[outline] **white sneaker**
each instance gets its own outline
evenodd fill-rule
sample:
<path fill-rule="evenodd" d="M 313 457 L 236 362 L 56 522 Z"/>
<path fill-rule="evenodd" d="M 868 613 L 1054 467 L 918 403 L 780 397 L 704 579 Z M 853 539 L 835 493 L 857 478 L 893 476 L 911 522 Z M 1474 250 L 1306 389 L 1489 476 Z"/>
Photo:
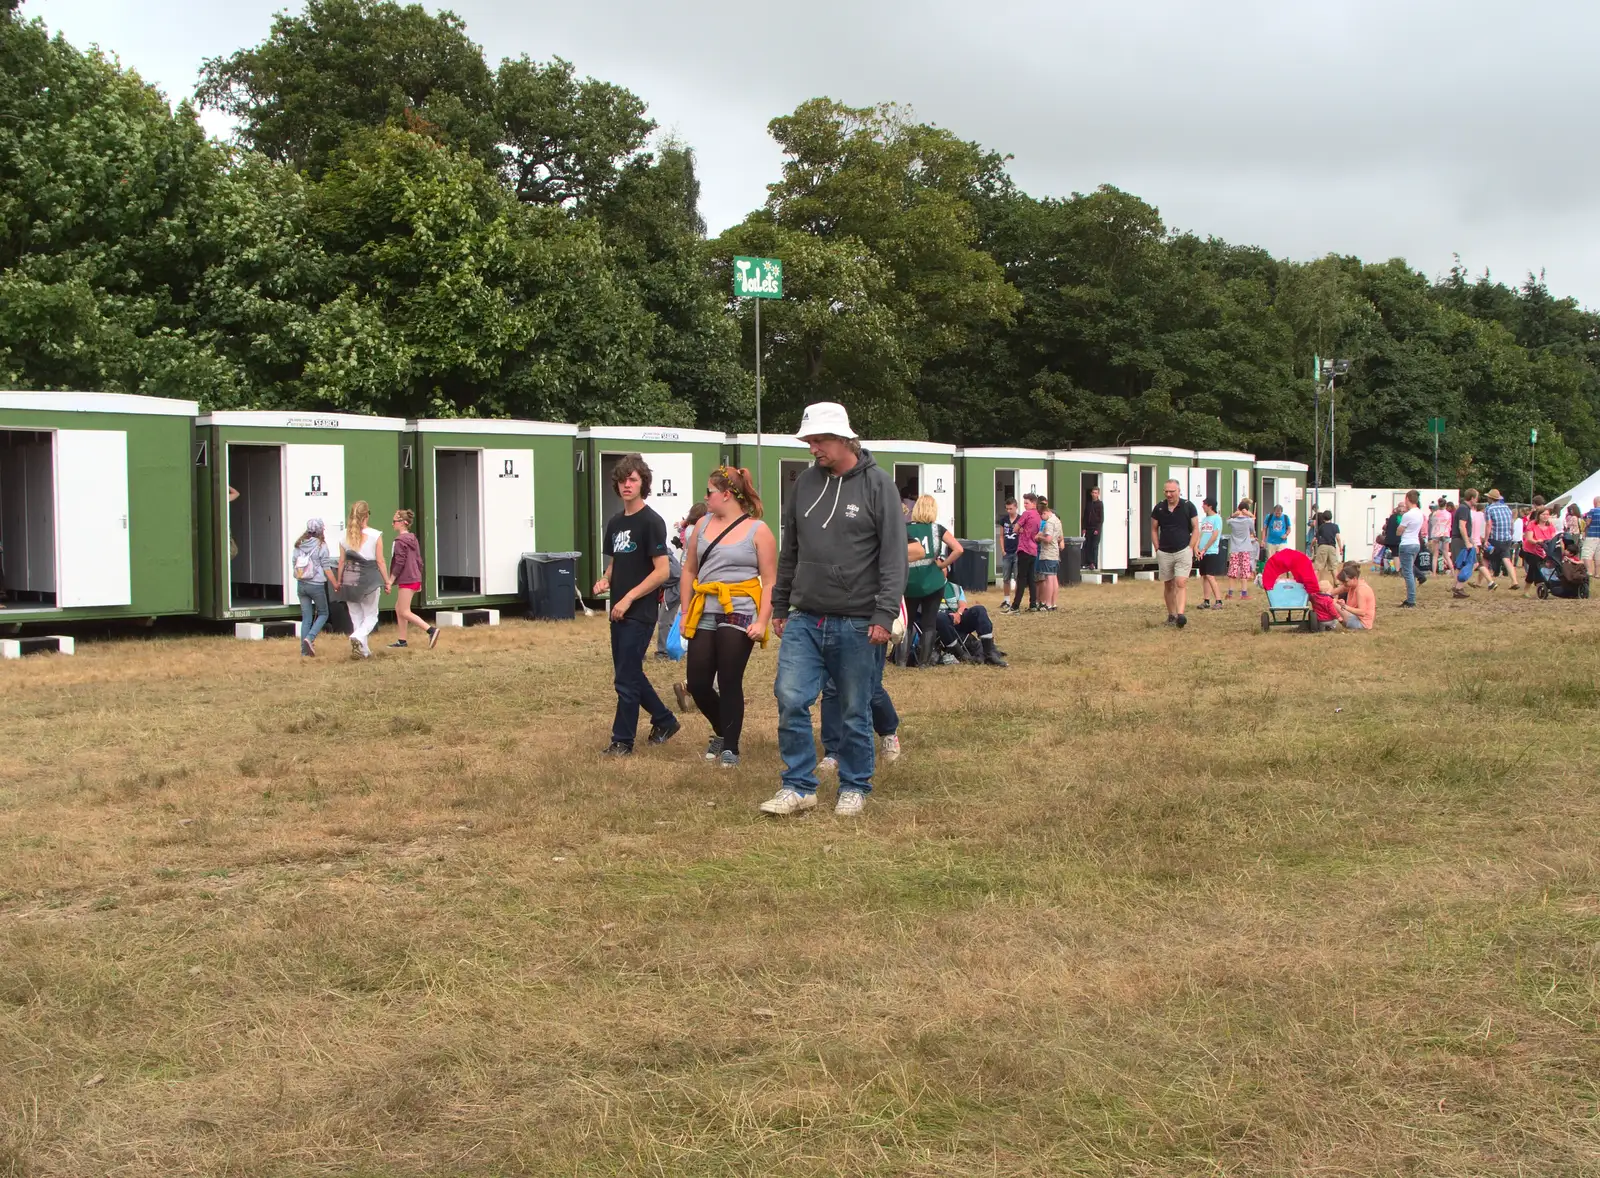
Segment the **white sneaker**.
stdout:
<path fill-rule="evenodd" d="M 802 794 L 785 786 L 779 790 L 775 796 L 759 806 L 761 812 L 774 815 L 793 815 L 814 808 L 816 804 L 815 794 Z"/>
<path fill-rule="evenodd" d="M 817 770 L 820 773 L 837 773 L 838 767 L 838 763 L 836 757 L 830 755 L 822 758 L 818 763 Z"/>
<path fill-rule="evenodd" d="M 898 734 L 882 736 L 882 750 L 885 762 L 893 762 L 901 756 L 901 746 Z"/>
<path fill-rule="evenodd" d="M 862 791 L 854 789 L 840 791 L 834 810 L 835 816 L 856 816 L 863 812 L 865 800 L 865 795 Z"/>

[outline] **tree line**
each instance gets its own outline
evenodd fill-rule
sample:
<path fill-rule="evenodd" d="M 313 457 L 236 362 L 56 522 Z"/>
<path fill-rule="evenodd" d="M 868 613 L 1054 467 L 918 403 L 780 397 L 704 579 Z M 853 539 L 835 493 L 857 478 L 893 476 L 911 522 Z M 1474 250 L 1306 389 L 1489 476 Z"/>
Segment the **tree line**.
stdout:
<path fill-rule="evenodd" d="M 0 386 L 92 389 L 195 398 L 209 408 L 310 408 L 403 416 L 497 415 L 594 423 L 753 428 L 752 308 L 731 298 L 731 257 L 747 253 L 784 259 L 786 296 L 763 307 L 764 420 L 791 421 L 808 400 L 844 400 L 870 435 L 1045 447 L 1160 443 L 1312 460 L 1313 354 L 1350 359 L 1336 420 L 1340 478 L 1370 486 L 1432 483 L 1431 418 L 1445 418 L 1441 470 L 1446 484 L 1526 488 L 1533 428 L 1538 488 L 1558 492 L 1600 465 L 1600 319 L 1531 275 L 1515 287 L 1458 266 L 1435 281 L 1397 259 L 1284 261 L 1261 249 L 1169 230 L 1151 204 L 1110 186 L 1061 198 L 1029 196 L 1010 180 L 1005 155 L 921 122 L 896 104 L 857 109 L 820 97 L 769 123 L 785 159 L 762 207 L 707 241 L 691 146 L 659 137 L 644 100 L 556 58 L 488 61 L 457 16 L 384 0 L 315 0 L 277 18 L 260 44 L 205 63 L 195 95 L 175 108 L 130 70 L 72 45 L 0 0 Z M 238 122 L 235 144 L 207 138 L 196 108 L 222 110 Z"/>

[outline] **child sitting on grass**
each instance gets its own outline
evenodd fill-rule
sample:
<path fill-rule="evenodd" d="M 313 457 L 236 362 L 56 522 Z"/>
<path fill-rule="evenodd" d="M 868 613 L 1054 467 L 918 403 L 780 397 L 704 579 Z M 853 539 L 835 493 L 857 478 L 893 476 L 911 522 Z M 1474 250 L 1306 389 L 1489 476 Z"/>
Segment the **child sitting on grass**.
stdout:
<path fill-rule="evenodd" d="M 1361 579 L 1361 566 L 1359 561 L 1347 561 L 1337 574 L 1338 584 L 1332 594 L 1340 619 L 1348 630 L 1373 630 L 1375 626 L 1375 592 Z"/>

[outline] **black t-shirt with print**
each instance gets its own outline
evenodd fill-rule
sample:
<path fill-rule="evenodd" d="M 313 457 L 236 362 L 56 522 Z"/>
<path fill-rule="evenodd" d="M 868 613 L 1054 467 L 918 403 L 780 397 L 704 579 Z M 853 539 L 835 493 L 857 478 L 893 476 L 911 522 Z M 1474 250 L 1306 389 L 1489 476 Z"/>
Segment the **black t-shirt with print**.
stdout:
<path fill-rule="evenodd" d="M 1192 521 L 1198 517 L 1198 511 L 1192 501 L 1180 499 L 1176 508 L 1169 509 L 1164 497 L 1152 510 L 1150 517 L 1158 523 L 1158 549 L 1163 552 L 1174 553 L 1190 546 L 1193 540 Z"/>
<path fill-rule="evenodd" d="M 647 505 L 633 514 L 618 513 L 607 523 L 604 535 L 604 553 L 612 561 L 611 602 L 618 602 L 653 573 L 655 558 L 668 556 L 667 529 L 661 517 Z M 658 616 L 658 593 L 649 593 L 632 603 L 627 612 L 628 618 L 655 623 Z"/>

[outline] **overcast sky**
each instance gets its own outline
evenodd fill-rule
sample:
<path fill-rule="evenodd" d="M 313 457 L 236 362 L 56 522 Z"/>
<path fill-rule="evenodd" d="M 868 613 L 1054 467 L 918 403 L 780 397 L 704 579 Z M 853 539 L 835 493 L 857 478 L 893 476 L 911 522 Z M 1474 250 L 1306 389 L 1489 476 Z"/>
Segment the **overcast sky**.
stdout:
<path fill-rule="evenodd" d="M 1448 271 L 1453 258 L 1512 283 L 1542 269 L 1553 292 L 1600 308 L 1600 241 L 1591 227 L 1600 211 L 1590 119 L 1600 93 L 1592 58 L 1600 37 L 1600 5 L 1569 0 L 1517 5 L 1460 0 L 1064 0 L 815 0 L 807 5 L 709 0 L 459 0 L 451 5 L 494 63 L 502 56 L 566 57 L 584 74 L 624 85 L 646 100 L 656 122 L 696 148 L 702 177 L 704 214 L 713 235 L 760 204 L 780 162 L 764 125 L 809 97 L 824 95 L 858 106 L 891 100 L 911 105 L 917 117 L 1014 156 L 1012 176 L 1030 194 L 1062 196 L 1112 183 L 1157 204 L 1169 226 L 1265 247 L 1278 256 L 1305 259 L 1336 251 L 1377 260 L 1400 255 L 1431 277 Z M 273 14 L 296 0 L 30 0 L 23 9 L 83 47 L 96 42 L 176 99 L 192 92 L 200 61 L 261 40 Z"/>

